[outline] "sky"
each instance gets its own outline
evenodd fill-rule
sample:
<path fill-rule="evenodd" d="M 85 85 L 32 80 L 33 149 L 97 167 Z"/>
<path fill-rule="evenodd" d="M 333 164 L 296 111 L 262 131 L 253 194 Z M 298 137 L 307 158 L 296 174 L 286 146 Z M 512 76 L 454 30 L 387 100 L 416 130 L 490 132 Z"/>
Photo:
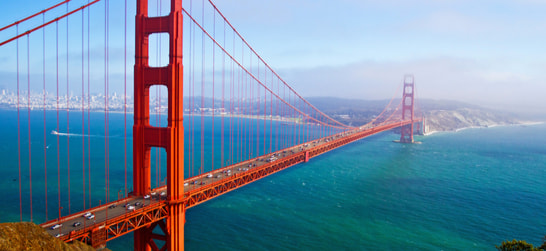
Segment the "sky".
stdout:
<path fill-rule="evenodd" d="M 484 106 L 512 111 L 533 111 L 538 112 L 546 110 L 546 102 L 543 97 L 546 92 L 546 22 L 546 0 L 399 0 L 215 0 L 219 9 L 268 64 L 304 97 L 327 96 L 360 99 L 390 99 L 406 74 L 414 74 L 418 98 L 458 100 Z M 3 1 L 0 13 L 0 27 L 60 1 L 46 0 L 21 0 L 17 1 Z M 112 0 L 120 4 L 122 0 Z"/>
<path fill-rule="evenodd" d="M 506 109 L 523 109 L 544 110 L 546 103 L 544 97 L 546 87 L 546 0 L 478 0 L 340 0 L 336 1 L 318 0 L 231 0 L 215 2 L 221 10 L 270 65 L 274 66 L 283 77 L 305 96 L 334 96 L 350 98 L 377 99 L 390 98 L 405 74 L 414 74 L 418 97 L 434 99 L 453 99 L 491 107 Z"/>

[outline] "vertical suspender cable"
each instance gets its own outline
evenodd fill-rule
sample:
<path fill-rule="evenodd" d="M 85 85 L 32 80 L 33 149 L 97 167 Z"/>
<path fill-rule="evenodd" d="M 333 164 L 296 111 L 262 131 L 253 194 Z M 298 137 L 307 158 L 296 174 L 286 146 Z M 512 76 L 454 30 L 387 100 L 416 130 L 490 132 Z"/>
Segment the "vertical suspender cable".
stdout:
<path fill-rule="evenodd" d="M 235 62 L 231 61 L 231 66 L 230 70 L 231 74 L 230 85 L 230 127 L 229 146 L 229 155 L 228 164 L 234 163 L 234 157 L 233 153 L 234 153 L 233 149 L 234 145 L 233 121 L 234 111 L 234 103 L 235 93 L 234 89 L 235 85 L 235 68 L 234 63 Z M 233 34 L 233 39 L 232 43 L 233 49 L 233 54 L 235 54 L 235 38 Z"/>
<path fill-rule="evenodd" d="M 306 118 L 304 113 L 302 112 L 305 110 L 303 105 L 300 103 L 302 102 L 301 98 L 298 98 L 297 100 L 299 105 L 298 108 L 302 111 L 297 115 L 300 116 L 300 122 L 298 125 L 298 131 L 299 135 L 298 140 L 298 144 L 299 144 L 303 143 L 305 135 L 305 120 Z"/>
<path fill-rule="evenodd" d="M 190 69 L 188 74 L 190 78 L 188 88 L 189 96 L 188 94 L 189 100 L 189 105 L 188 103 L 189 111 L 189 131 L 188 129 L 189 134 L 188 149 L 189 154 L 187 162 L 188 164 L 190 177 L 194 177 L 193 170 L 193 127 L 193 84 L 195 76 L 194 75 L 194 33 L 195 29 L 193 24 L 190 24 L 189 39 L 190 43 L 189 44 L 189 61 Z M 190 7 L 189 14 L 193 13 L 193 1 L 190 1 Z"/>
<path fill-rule="evenodd" d="M 239 96 L 238 100 L 239 106 L 239 111 L 244 117 L 239 117 L 237 144 L 234 149 L 238 149 L 237 154 L 236 162 L 240 162 L 242 156 L 242 152 L 246 153 L 247 149 L 250 145 L 250 143 L 246 141 L 248 131 L 247 124 L 248 120 L 246 114 L 250 106 L 250 103 L 248 91 L 249 89 L 242 73 L 242 69 L 238 68 L 238 89 Z M 245 50 L 241 49 L 242 59 L 244 62 L 244 51 Z"/>
<path fill-rule="evenodd" d="M 82 34 L 81 49 L 81 56 L 82 60 L 81 69 L 81 93 L 82 91 L 81 99 L 82 103 L 81 104 L 82 118 L 81 116 L 82 135 L 85 131 L 85 98 L 84 100 L 85 95 L 84 91 L 85 84 L 84 79 L 85 81 L 84 67 L 85 67 L 84 63 L 85 59 L 84 46 L 84 25 L 85 11 L 86 10 L 82 9 L 82 25 L 81 30 Z M 85 141 L 86 140 L 82 139 L 82 185 L 83 209 L 86 210 L 85 196 L 86 189 L 85 168 Z"/>
<path fill-rule="evenodd" d="M 267 132 L 269 132 L 269 148 L 268 152 L 271 153 L 272 153 L 273 149 L 272 138 L 273 129 L 272 125 L 273 113 L 273 109 L 272 105 L 273 101 L 274 83 L 274 79 L 272 73 L 271 76 L 270 89 L 269 98 L 269 104 L 266 104 L 266 106 L 269 105 L 269 130 L 264 132 L 266 134 L 265 136 L 267 137 Z M 266 95 L 267 98 L 267 92 L 265 95 Z M 266 70 L 267 72 L 267 67 Z"/>
<path fill-rule="evenodd" d="M 47 134 L 46 127 L 46 98 L 45 75 L 45 29 L 43 29 L 43 36 L 42 40 L 43 44 L 43 74 L 42 78 L 43 82 L 43 127 L 44 149 L 44 191 L 45 199 L 44 197 L 45 207 L 45 218 L 47 222 L 48 220 L 48 207 L 47 190 L 48 192 L 47 185 L 47 145 L 46 138 Z M 42 15 L 43 19 L 43 23 L 45 23 L 45 14 Z"/>
<path fill-rule="evenodd" d="M 248 113 L 248 109 L 250 105 L 250 103 L 248 91 L 249 89 L 245 80 L 242 74 L 242 70 L 240 68 L 238 69 L 239 81 L 238 88 L 240 89 L 239 106 L 239 111 L 243 113 L 240 115 L 245 115 Z M 239 123 L 238 127 L 239 127 L 238 143 L 236 147 L 238 153 L 236 162 L 241 161 L 243 149 L 247 149 L 250 145 L 250 144 L 246 142 L 245 143 L 248 129 L 247 122 L 249 121 L 243 117 L 239 117 Z M 244 51 L 243 54 L 244 56 Z"/>
<path fill-rule="evenodd" d="M 241 70 L 240 68 L 238 72 L 239 76 L 239 85 L 240 93 L 239 101 L 240 111 L 242 111 L 242 115 L 246 115 L 249 111 L 250 103 L 248 91 L 249 89 L 246 82 Z M 245 149 L 245 153 L 251 144 L 248 142 L 245 143 L 248 131 L 248 119 L 242 118 L 240 116 L 239 121 L 240 121 L 239 126 L 239 131 L 240 136 L 238 142 L 238 146 L 235 147 L 239 149 L 238 151 L 237 162 L 241 161 L 243 153 L 243 149 Z"/>
<path fill-rule="evenodd" d="M 260 129 L 259 125 L 260 123 L 260 109 L 261 103 L 260 88 L 262 88 L 258 85 L 256 85 L 257 100 L 256 107 L 256 115 L 254 121 L 256 121 L 256 156 L 260 156 L 259 147 L 260 149 Z M 258 77 L 257 78 L 259 82 L 260 73 L 259 62 L 259 61 L 258 62 L 257 69 L 258 73 Z"/>
<path fill-rule="evenodd" d="M 192 61 L 191 65 L 192 71 L 191 76 L 192 74 L 191 91 L 190 99 L 191 105 L 191 111 L 190 115 L 191 119 L 191 134 L 190 132 L 191 142 L 190 144 L 192 153 L 190 154 L 192 162 L 190 164 L 193 175 L 196 175 L 195 164 L 195 157 L 196 159 L 195 152 L 195 113 L 195 80 L 196 76 L 195 71 L 196 62 L 195 64 L 196 52 L 196 42 L 195 29 L 195 25 L 192 25 L 191 33 L 192 35 L 192 44 L 191 42 L 192 48 Z M 190 11 L 192 11 L 192 5 L 193 1 L 190 1 Z"/>
<path fill-rule="evenodd" d="M 265 84 L 264 89 L 264 106 L 263 104 L 264 109 L 263 114 L 264 112 L 263 121 L 263 136 L 264 140 L 263 147 L 263 154 L 269 153 L 265 150 L 267 150 L 266 146 L 267 144 L 267 132 L 266 127 L 267 117 L 267 74 L 267 70 L 265 66 L 264 69 L 264 86 Z M 272 85 L 271 88 L 272 90 Z"/>
<path fill-rule="evenodd" d="M 263 138 L 264 136 L 263 145 L 263 154 L 266 154 L 266 125 L 267 107 L 267 89 L 268 88 L 264 87 L 264 107 L 263 114 L 264 112 L 263 119 Z M 267 69 L 264 69 L 264 85 L 268 84 L 267 83 Z"/>
<path fill-rule="evenodd" d="M 32 194 L 32 170 L 31 165 L 32 167 L 31 160 L 31 138 L 30 115 L 31 106 L 30 93 L 30 41 L 29 43 L 30 38 L 28 34 L 27 36 L 27 103 L 28 101 L 27 114 L 28 138 L 28 156 L 29 178 L 29 189 L 30 195 L 29 193 L 30 201 L 30 221 L 34 220 L 33 219 L 33 215 Z"/>
<path fill-rule="evenodd" d="M 285 106 L 287 106 L 283 103 L 280 108 L 280 119 L 281 117 L 280 126 L 280 136 L 281 134 L 280 143 L 282 149 L 286 148 L 285 143 L 285 134 L 286 134 L 285 130 L 285 126 L 283 126 L 284 122 L 286 118 L 285 111 Z M 286 89 L 284 85 L 283 86 L 283 92 L 282 99 L 285 100 L 286 100 Z"/>
<path fill-rule="evenodd" d="M 105 106 L 107 108 L 106 113 L 106 122 L 107 128 L 106 132 L 107 152 L 106 160 L 107 162 L 107 169 L 108 173 L 107 178 L 107 195 L 105 203 L 109 203 L 110 187 L 110 162 L 109 155 L 110 157 L 109 144 L 109 106 L 109 55 L 109 41 L 109 37 L 110 33 L 109 32 L 110 24 L 109 20 L 110 20 L 109 10 L 110 10 L 109 0 L 106 0 L 106 24 L 107 22 L 106 29 L 106 53 L 107 51 L 106 58 L 106 77 L 107 75 L 106 84 L 107 82 L 106 89 L 106 94 L 105 94 L 107 102 Z"/>
<path fill-rule="evenodd" d="M 257 84 L 257 81 L 253 80 L 252 81 L 254 87 L 255 85 L 256 93 L 256 115 L 253 120 L 254 121 L 256 122 L 256 133 L 254 134 L 256 139 L 256 152 L 255 157 L 259 156 L 260 142 L 260 128 L 259 126 L 261 118 L 260 116 L 261 98 L 260 94 L 261 86 Z M 258 81 L 259 79 L 259 61 L 257 66 L 258 72 Z"/>
<path fill-rule="evenodd" d="M 92 207 L 91 194 L 91 154 L 90 133 L 90 112 L 91 106 L 90 99 L 91 101 L 90 92 L 90 74 L 91 76 L 90 67 L 90 13 L 91 15 L 90 9 L 88 9 L 87 24 L 87 103 L 88 101 L 87 110 L 87 133 L 88 165 L 88 194 L 89 200 L 88 205 L 90 209 Z M 90 0 L 88 0 L 88 5 L 89 3 Z"/>
<path fill-rule="evenodd" d="M 127 0 L 125 0 L 124 17 L 124 189 L 123 198 L 127 193 Z"/>
<path fill-rule="evenodd" d="M 215 117 L 214 119 L 215 112 L 214 108 L 216 107 L 214 106 L 215 100 L 215 50 L 215 45 L 213 42 L 212 47 L 212 124 L 211 128 L 212 126 L 211 149 L 212 147 L 211 154 L 211 171 L 214 170 L 214 140 L 215 136 L 214 133 L 214 123 Z M 215 34 L 216 21 L 215 18 L 216 12 L 213 12 L 213 38 L 216 39 Z"/>
<path fill-rule="evenodd" d="M 254 84 L 254 80 L 252 79 L 249 80 L 249 78 L 248 74 L 245 74 L 246 76 L 247 81 L 249 81 L 250 95 L 250 111 L 249 128 L 249 132 L 248 139 L 250 143 L 249 154 L 250 155 L 246 158 L 242 158 L 244 159 L 248 159 L 252 158 L 253 154 L 252 155 L 253 144 L 253 140 L 254 133 L 252 123 L 256 121 L 253 118 L 252 120 L 253 110 L 254 95 L 253 90 Z M 252 73 L 252 65 L 253 67 L 252 60 L 252 54 L 249 55 L 250 59 L 250 69 Z"/>
<path fill-rule="evenodd" d="M 70 99 L 69 84 L 69 18 L 67 15 L 66 22 L 66 100 L 67 105 L 66 109 L 67 115 L 67 134 L 71 133 L 70 132 L 69 119 L 69 107 L 70 109 L 69 103 Z M 66 137 L 67 139 L 67 166 L 68 198 L 68 211 L 70 215 L 71 209 L 71 201 L 70 166 L 70 137 Z M 68 14 L 68 1 L 66 6 L 66 10 Z"/>
<path fill-rule="evenodd" d="M 243 74 L 242 68 L 239 68 L 239 72 L 241 93 L 241 97 L 245 97 L 241 100 L 240 98 L 241 107 L 244 115 L 246 116 L 242 118 L 242 124 L 240 125 L 241 129 L 242 135 L 237 148 L 240 148 L 239 153 L 238 159 L 237 163 L 241 161 L 244 154 L 248 154 L 248 150 L 251 146 L 250 142 L 246 142 L 250 129 L 248 115 L 252 114 L 250 113 L 252 99 L 250 93 L 251 89 L 249 85 L 248 80 Z M 244 49 L 242 49 L 243 59 L 244 57 Z"/>
<path fill-rule="evenodd" d="M 281 104 L 281 143 L 280 141 L 281 145 L 282 148 L 286 148 L 286 140 L 285 142 L 286 136 L 286 126 L 282 125 L 285 123 L 283 123 L 286 119 L 288 117 L 286 114 L 286 104 L 282 103 L 284 104 Z M 282 96 L 283 100 L 286 100 L 286 86 L 283 85 L 282 88 L 282 92 L 283 92 Z"/>
<path fill-rule="evenodd" d="M 58 133 L 59 129 L 59 123 L 59 32 L 58 21 L 54 23 L 56 23 L 56 129 Z M 61 208 L 62 210 L 61 201 L 60 176 L 60 142 L 59 135 L 57 132 L 56 136 L 57 150 L 57 176 L 58 193 L 59 219 L 61 216 Z"/>
<path fill-rule="evenodd" d="M 304 138 L 303 142 L 308 142 L 309 140 L 309 127 L 311 119 L 310 111 L 309 110 L 309 106 L 308 106 L 304 104 L 306 108 L 306 109 L 303 110 L 307 110 L 305 116 L 304 125 Z"/>
<path fill-rule="evenodd" d="M 104 100 L 104 125 L 105 129 L 104 134 L 105 132 L 104 145 L 104 155 L 105 177 L 105 203 L 109 202 L 108 201 L 108 189 L 109 183 L 108 185 L 109 180 L 108 175 L 108 120 L 108 10 L 108 0 L 105 0 L 105 17 L 104 30 L 105 34 L 104 41 L 105 46 L 104 53 L 104 93 L 105 91 Z"/>
<path fill-rule="evenodd" d="M 20 89 L 19 68 L 19 39 L 17 39 L 16 44 L 16 54 L 17 60 L 16 58 L 17 78 L 17 124 L 18 146 L 18 161 L 19 183 L 19 199 L 20 217 L 20 221 L 22 221 L 22 199 L 21 178 L 21 150 L 20 123 Z M 18 30 L 19 28 L 17 23 L 16 27 L 16 31 L 17 35 L 19 34 Z"/>
<path fill-rule="evenodd" d="M 234 110 L 236 109 L 238 115 L 234 123 L 234 130 L 233 151 L 234 155 L 233 160 L 232 158 L 233 163 L 237 163 L 239 159 L 240 153 L 244 146 L 241 143 L 243 136 L 242 132 L 243 128 L 242 117 L 246 111 L 242 109 L 242 101 L 249 102 L 246 98 L 246 92 L 244 92 L 243 83 L 244 83 L 241 74 L 240 68 L 235 65 L 234 68 L 235 72 L 234 73 Z"/>
<path fill-rule="evenodd" d="M 221 168 L 225 165 L 224 160 L 224 136 L 225 126 L 224 122 L 225 108 L 225 60 L 225 53 L 223 53 L 222 64 L 222 103 L 221 108 L 222 106 L 222 111 L 221 116 L 222 114 L 221 121 L 221 159 L 220 164 L 221 162 L 220 168 Z M 225 49 L 226 45 L 226 35 L 225 22 L 224 20 L 223 41 L 223 46 Z"/>
<path fill-rule="evenodd" d="M 206 34 L 202 33 L 202 67 L 201 71 L 202 69 L 201 75 L 202 73 L 201 84 L 201 104 L 200 108 L 201 112 L 201 145 L 201 159 L 200 174 L 204 174 L 204 98 L 205 92 L 204 94 L 205 86 L 205 50 L 205 38 L 204 40 L 205 35 Z M 204 2 L 203 0 L 202 9 L 202 14 L 203 26 L 204 24 Z"/>

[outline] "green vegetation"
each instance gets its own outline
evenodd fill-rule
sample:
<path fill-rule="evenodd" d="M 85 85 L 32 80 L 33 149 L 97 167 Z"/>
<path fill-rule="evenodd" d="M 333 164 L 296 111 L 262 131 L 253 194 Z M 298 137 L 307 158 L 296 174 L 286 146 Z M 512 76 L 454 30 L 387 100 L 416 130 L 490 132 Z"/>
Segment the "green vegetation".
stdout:
<path fill-rule="evenodd" d="M 502 251 L 542 251 L 546 250 L 546 235 L 543 240 L 543 244 L 539 247 L 535 247 L 531 244 L 523 240 L 515 240 L 515 239 L 511 241 L 503 241 L 501 245 L 499 246 L 496 245 L 497 250 Z"/>

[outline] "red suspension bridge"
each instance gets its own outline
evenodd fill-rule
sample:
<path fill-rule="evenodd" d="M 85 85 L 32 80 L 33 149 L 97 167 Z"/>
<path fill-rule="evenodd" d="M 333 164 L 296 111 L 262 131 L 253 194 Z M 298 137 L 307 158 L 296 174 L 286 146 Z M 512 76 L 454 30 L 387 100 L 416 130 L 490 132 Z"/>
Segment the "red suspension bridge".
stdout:
<path fill-rule="evenodd" d="M 394 96 L 383 111 L 367 124 L 357 127 L 344 124 L 327 115 L 308 102 L 277 74 L 249 44 L 212 2 L 207 0 L 159 1 L 138 0 L 134 3 L 104 0 L 86 1 L 66 0 L 0 29 L 0 51 L 9 59 L 4 68 L 14 74 L 6 80 L 13 89 L 3 93 L 4 107 L 16 111 L 17 126 L 13 131 L 17 145 L 17 157 L 11 164 L 17 167 L 19 178 L 19 220 L 38 221 L 50 233 L 64 241 L 81 240 L 95 247 L 105 246 L 106 242 L 133 231 L 136 250 L 183 250 L 185 215 L 187 209 L 272 174 L 368 136 L 400 127 L 401 143 L 413 143 L 414 124 L 423 120 L 415 114 L 415 89 L 413 76 L 404 76 L 400 103 L 396 104 Z M 122 121 L 118 120 L 112 113 L 122 113 Z M 129 121 L 133 116 L 132 131 Z"/>

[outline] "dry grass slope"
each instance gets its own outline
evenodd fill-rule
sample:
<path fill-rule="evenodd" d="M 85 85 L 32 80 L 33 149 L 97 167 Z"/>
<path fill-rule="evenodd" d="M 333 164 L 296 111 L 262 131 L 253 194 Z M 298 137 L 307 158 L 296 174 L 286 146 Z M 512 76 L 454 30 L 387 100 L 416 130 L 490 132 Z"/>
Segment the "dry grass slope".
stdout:
<path fill-rule="evenodd" d="M 22 222 L 20 223 L 0 223 L 0 250 L 7 251 L 12 250 L 16 251 L 25 250 L 44 250 L 67 251 L 91 251 L 95 249 L 83 243 L 77 241 L 69 244 L 67 244 L 49 234 L 42 228 L 34 223 L 26 222 Z"/>

